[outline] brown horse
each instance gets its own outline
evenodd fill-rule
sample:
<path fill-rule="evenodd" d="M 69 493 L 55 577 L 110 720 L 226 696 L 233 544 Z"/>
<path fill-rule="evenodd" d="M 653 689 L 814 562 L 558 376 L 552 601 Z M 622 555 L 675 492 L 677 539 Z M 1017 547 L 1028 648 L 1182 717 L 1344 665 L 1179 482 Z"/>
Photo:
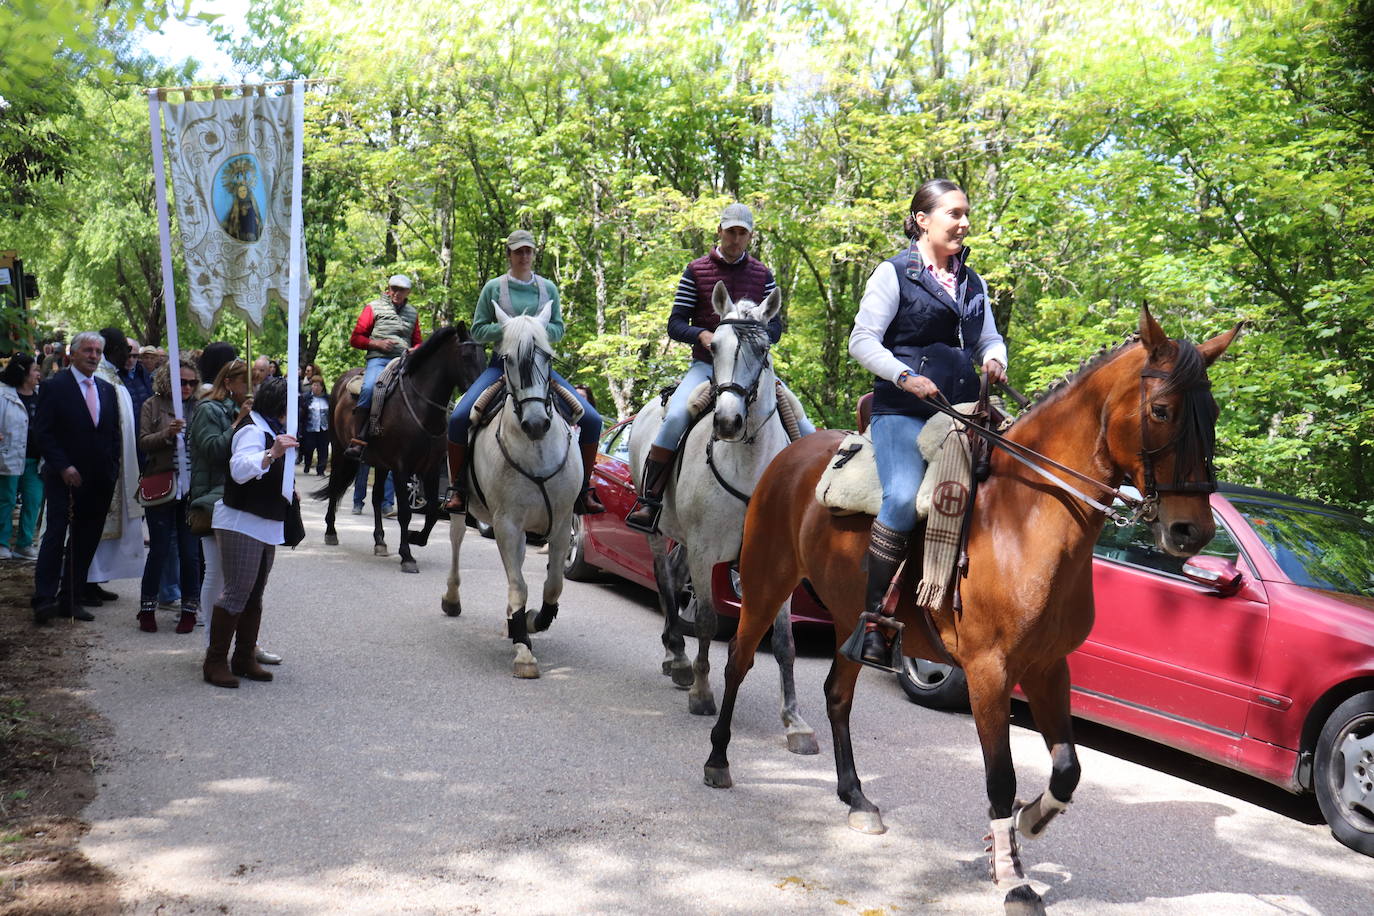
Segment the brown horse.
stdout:
<path fill-rule="evenodd" d="M 992 824 L 993 876 L 1009 910 L 1039 913 L 1044 906 L 1020 867 L 1016 833 L 1035 837 L 1070 800 L 1081 775 L 1072 736 L 1068 655 L 1087 638 L 1094 618 L 1090 560 L 1105 516 L 1000 450 L 993 450 L 990 478 L 979 487 L 968 540 L 969 570 L 960 584 L 963 611 L 956 613 L 949 598 L 932 616 L 943 646 L 965 671 L 983 757 Z M 1006 437 L 1113 488 L 1129 476 L 1145 493 L 1144 513 L 1161 548 L 1177 556 L 1195 555 L 1215 532 L 1207 495 L 1216 486 L 1210 465 L 1216 412 L 1206 370 L 1234 341 L 1240 326 L 1199 345 L 1167 338 L 1147 309 L 1142 309 L 1138 338 L 1095 359 L 1021 417 Z M 782 602 L 805 576 L 833 614 L 837 647 L 854 629 L 862 610 L 870 516 L 834 517 L 814 499 L 815 485 L 843 435 L 829 431 L 801 439 L 775 457 L 759 482 L 748 510 L 739 569 L 744 590 L 739 625 L 726 669 L 725 693 L 705 771 L 706 784 L 724 789 L 732 784 L 727 756 L 732 714 L 740 683 L 752 665 L 756 648 Z M 855 767 L 848 722 L 860 666 L 836 652 L 825 686 L 838 772 L 838 796 L 850 806 L 849 826 L 868 834 L 885 831 L 878 808 L 865 797 Z M 1049 790 L 1027 806 L 1019 802 L 1009 740 L 1010 697 L 1020 683 L 1052 757 Z M 914 575 L 903 582 L 897 615 L 906 625 L 902 650 L 907 656 L 944 661 L 917 618 Z M 921 568 L 917 537 L 906 570 Z"/>
<path fill-rule="evenodd" d="M 456 388 L 466 390 L 486 366 L 483 346 L 472 339 L 464 322 L 453 326 L 438 329 L 408 356 L 401 373 L 400 389 L 383 405 L 380 434 L 371 439 L 364 457 L 378 471 L 373 487 L 374 555 L 387 556 L 382 511 L 385 471 L 392 471 L 401 536 L 399 550 L 402 572 L 419 572 L 409 547 L 424 545 L 439 516 L 438 477 L 444 458 L 449 409 L 448 402 Z M 327 499 L 325 544 L 338 544 L 335 522 L 338 499 L 353 486 L 360 462 L 346 458 L 344 451 L 354 434 L 354 408 L 357 398 L 348 391 L 349 382 L 364 370 L 352 368 L 335 382 L 332 394 L 331 434 L 333 454 L 328 483 L 313 494 L 316 499 Z M 413 474 L 418 477 L 425 491 L 424 528 L 413 532 L 408 529 L 412 508 L 409 491 Z"/>

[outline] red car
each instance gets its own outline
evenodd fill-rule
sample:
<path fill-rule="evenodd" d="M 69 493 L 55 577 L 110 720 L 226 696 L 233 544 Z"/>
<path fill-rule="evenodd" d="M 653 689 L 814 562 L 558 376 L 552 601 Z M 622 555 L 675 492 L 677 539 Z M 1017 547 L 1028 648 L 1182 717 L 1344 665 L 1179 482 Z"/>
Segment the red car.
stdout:
<path fill-rule="evenodd" d="M 1211 499 L 1218 531 L 1202 555 L 1185 560 L 1160 552 L 1145 526 L 1106 526 L 1095 547 L 1094 578 L 1096 621 L 1088 640 L 1069 657 L 1075 715 L 1146 737 L 1300 793 L 1315 792 L 1321 810 L 1338 841 L 1374 857 L 1374 526 L 1332 507 L 1258 490 L 1225 485 Z M 951 708 L 968 703 L 962 670 L 911 660 L 900 678 L 911 699 L 923 705 Z"/>
<path fill-rule="evenodd" d="M 591 481 L 608 510 L 605 514 L 574 517 L 573 539 L 564 574 L 575 580 L 585 580 L 605 571 L 652 589 L 656 588 L 651 554 L 645 534 L 625 526 L 624 520 L 633 507 L 635 494 L 629 460 L 630 419 L 610 428 L 603 435 Z M 723 634 L 730 632 L 739 615 L 740 598 L 738 576 L 729 564 L 719 564 L 714 571 L 712 591 Z M 791 610 L 794 623 L 831 625 L 831 617 L 804 583 L 794 593 Z"/>

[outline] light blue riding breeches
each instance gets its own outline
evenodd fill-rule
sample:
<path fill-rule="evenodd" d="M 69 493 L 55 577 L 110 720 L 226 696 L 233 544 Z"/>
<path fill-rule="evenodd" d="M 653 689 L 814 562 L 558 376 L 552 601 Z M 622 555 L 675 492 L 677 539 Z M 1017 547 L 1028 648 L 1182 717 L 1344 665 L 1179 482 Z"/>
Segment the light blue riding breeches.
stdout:
<path fill-rule="evenodd" d="M 694 359 L 678 386 L 669 399 L 664 412 L 663 419 L 652 445 L 671 450 L 677 449 L 690 424 L 688 405 L 694 391 L 704 381 L 710 382 L 713 377 L 713 365 Z M 797 418 L 800 432 L 804 436 L 816 431 L 804 412 Z"/>
<path fill-rule="evenodd" d="M 926 462 L 919 449 L 917 440 L 926 423 L 926 419 L 896 414 L 873 415 L 868 432 L 874 444 L 874 455 L 882 488 L 882 501 L 877 521 L 895 531 L 909 534 L 916 526 L 916 497 L 926 470 Z"/>

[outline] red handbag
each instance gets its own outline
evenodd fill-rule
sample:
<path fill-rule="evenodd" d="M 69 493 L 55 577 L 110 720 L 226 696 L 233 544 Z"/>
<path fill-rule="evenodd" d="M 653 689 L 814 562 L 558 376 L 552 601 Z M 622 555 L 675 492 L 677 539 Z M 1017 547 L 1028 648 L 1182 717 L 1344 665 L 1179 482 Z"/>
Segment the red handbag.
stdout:
<path fill-rule="evenodd" d="M 144 508 L 160 505 L 172 501 L 175 497 L 176 478 L 173 470 L 141 475 L 138 482 L 137 500 Z"/>

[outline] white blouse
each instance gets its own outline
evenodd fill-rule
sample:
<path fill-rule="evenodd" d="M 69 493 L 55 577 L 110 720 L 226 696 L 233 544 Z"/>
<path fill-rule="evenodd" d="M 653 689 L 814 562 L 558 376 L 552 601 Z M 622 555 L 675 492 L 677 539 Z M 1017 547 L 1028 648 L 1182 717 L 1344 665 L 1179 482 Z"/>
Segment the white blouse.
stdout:
<path fill-rule="evenodd" d="M 273 435 L 270 425 L 254 410 L 249 415 L 253 425 L 242 428 L 233 435 L 229 463 L 229 474 L 239 485 L 264 476 L 272 466 L 262 467 L 263 456 L 269 451 L 263 445 L 263 434 Z M 284 542 L 284 522 L 267 519 L 247 511 L 228 507 L 220 500 L 214 504 L 212 527 L 244 534 L 271 546 Z"/>

